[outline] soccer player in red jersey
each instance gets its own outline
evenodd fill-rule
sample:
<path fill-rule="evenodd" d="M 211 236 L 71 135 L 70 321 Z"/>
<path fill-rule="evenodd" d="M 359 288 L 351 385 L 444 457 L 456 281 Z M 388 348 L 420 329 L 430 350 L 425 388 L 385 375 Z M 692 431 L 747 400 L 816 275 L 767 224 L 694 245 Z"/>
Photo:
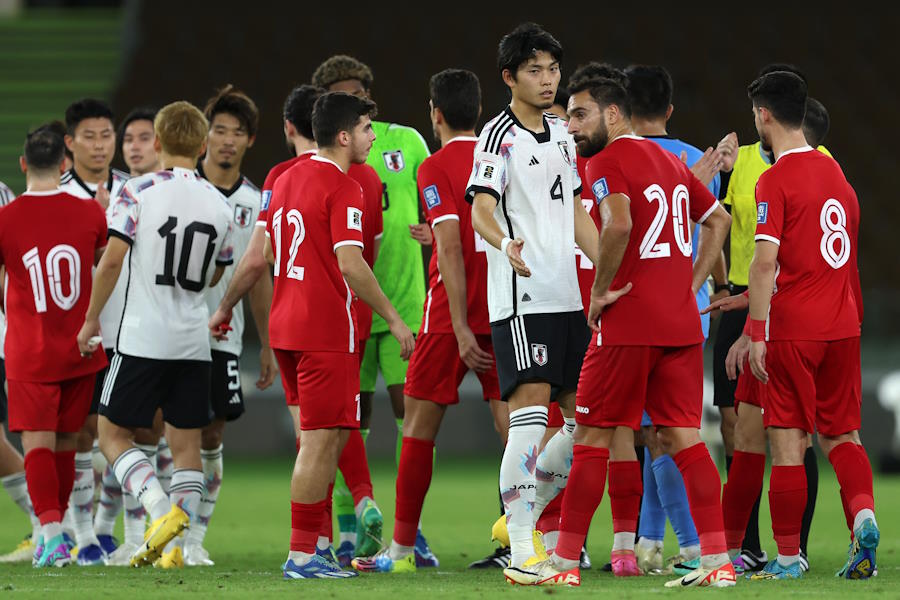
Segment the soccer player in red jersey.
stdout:
<path fill-rule="evenodd" d="M 854 579 L 870 578 L 875 569 L 875 554 L 880 536 L 875 519 L 871 466 L 859 439 L 861 392 L 859 336 L 860 321 L 854 282 L 857 275 L 855 255 L 859 221 L 859 207 L 856 195 L 836 162 L 808 145 L 802 129 L 807 93 L 805 81 L 790 72 L 773 72 L 758 78 L 749 87 L 755 122 L 762 144 L 771 148 L 777 162 L 761 176 L 756 187 L 757 213 L 756 246 L 750 269 L 750 368 L 757 379 L 767 385 L 763 419 L 768 432 L 773 458 L 769 497 L 778 556 L 756 578 L 799 577 L 799 538 L 807 490 L 803 460 L 809 434 L 817 431 L 822 448 L 832 464 L 845 499 L 848 524 L 855 538 L 843 576 Z"/>
<path fill-rule="evenodd" d="M 679 586 L 734 585 L 736 579 L 725 548 L 717 470 L 698 435 L 702 406 L 702 335 L 694 291 L 704 283 L 722 245 L 730 219 L 704 185 L 674 156 L 652 142 L 632 135 L 627 91 L 614 80 L 583 78 L 570 87 L 569 128 L 577 141 L 579 154 L 592 157 L 586 169 L 588 187 L 592 188 L 601 216 L 600 256 L 588 320 L 595 332 L 584 363 L 577 392 L 574 460 L 563 505 L 560 537 L 553 557 L 542 566 L 538 583 L 579 584 L 578 560 L 585 533 L 603 493 L 611 446 L 617 428 L 638 429 L 644 408 L 659 429 L 660 444 L 673 456 L 685 480 L 694 518 L 698 525 L 702 549 L 701 568 L 670 584 Z M 609 465 L 610 487 L 625 485 L 640 495 L 641 477 L 632 448 L 630 456 L 613 456 L 625 470 Z M 692 264 L 691 220 L 702 225 L 701 242 L 696 262 Z"/>
<path fill-rule="evenodd" d="M 434 442 L 447 407 L 459 402 L 458 387 L 467 372 L 473 369 L 481 382 L 484 399 L 490 402 L 498 430 L 502 430 L 508 418 L 500 397 L 491 341 L 486 292 L 487 266 L 484 243 L 471 226 L 471 208 L 465 201 L 465 192 L 477 140 L 473 132 L 481 111 L 481 92 L 477 77 L 469 71 L 448 68 L 430 79 L 430 114 L 435 135 L 441 141 L 442 149 L 424 161 L 418 169 L 418 187 L 426 218 L 434 233 L 427 295 L 416 349 L 410 362 L 405 387 L 404 428 L 398 474 L 394 535 L 390 545 L 374 556 L 354 561 L 354 567 L 362 571 L 387 572 L 416 572 L 414 549 L 419 520 L 432 475 Z"/>
<path fill-rule="evenodd" d="M 313 107 L 312 128 L 320 149 L 317 155 L 290 168 L 276 181 L 265 230 L 272 243 L 266 246 L 266 255 L 275 265 L 275 284 L 269 334 L 286 384 L 286 394 L 299 403 L 302 441 L 291 483 L 292 531 L 289 558 L 282 567 L 285 578 L 346 577 L 355 574 L 316 554 L 316 543 L 320 533 L 340 453 L 351 430 L 359 427 L 359 368 L 355 314 L 352 302 L 354 292 L 388 322 L 402 349 L 402 357 L 407 360 L 415 344 L 412 334 L 383 293 L 362 256 L 364 204 L 361 186 L 346 174 L 351 163 L 364 163 L 374 138 L 369 116 L 376 106 L 371 102 L 342 92 L 322 95 Z"/>
<path fill-rule="evenodd" d="M 63 566 L 71 561 L 60 524 L 74 483 L 76 440 L 90 409 L 96 373 L 108 363 L 103 351 L 86 356 L 79 355 L 74 339 L 86 312 L 91 290 L 91 268 L 106 243 L 106 219 L 99 204 L 80 199 L 58 190 L 64 153 L 64 140 L 50 129 L 40 128 L 27 136 L 21 165 L 27 180 L 27 192 L 0 211 L 0 259 L 8 277 L 5 295 L 8 324 L 5 344 L 9 397 L 9 430 L 21 432 L 25 459 L 25 472 L 32 503 L 43 529 L 35 551 L 35 566 Z"/>

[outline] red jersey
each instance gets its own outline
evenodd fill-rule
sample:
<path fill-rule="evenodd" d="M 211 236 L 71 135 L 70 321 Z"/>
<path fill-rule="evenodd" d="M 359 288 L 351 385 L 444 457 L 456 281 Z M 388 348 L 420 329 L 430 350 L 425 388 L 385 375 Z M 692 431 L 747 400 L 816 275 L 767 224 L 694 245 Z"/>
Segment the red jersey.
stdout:
<path fill-rule="evenodd" d="M 355 352 L 357 335 L 352 303 L 353 295 L 339 268 L 335 252 L 340 246 L 353 245 L 363 248 L 363 219 L 364 205 L 360 185 L 343 172 L 335 162 L 314 155 L 310 160 L 299 161 L 280 176 L 275 183 L 266 228 L 275 257 L 273 298 L 270 319 L 270 339 L 272 347 L 284 350 Z"/>
<path fill-rule="evenodd" d="M 376 171 L 367 164 L 351 164 L 348 175 L 359 183 L 363 190 L 366 218 L 363 223 L 363 238 L 364 244 L 363 257 L 371 269 L 375 265 L 375 241 L 381 237 L 383 233 L 382 199 L 383 185 Z M 316 154 L 316 150 L 310 150 L 278 164 L 271 169 L 265 180 L 262 190 L 262 201 L 257 224 L 265 225 L 275 182 L 280 175 L 299 162 L 308 159 Z M 354 302 L 356 309 L 358 339 L 365 339 L 369 337 L 372 321 L 372 309 L 366 304 L 355 297 Z"/>
<path fill-rule="evenodd" d="M 91 294 L 92 268 L 96 249 L 106 246 L 107 230 L 105 214 L 98 203 L 81 199 L 60 191 L 26 193 L 0 210 L 0 262 L 7 268 L 8 280 L 5 292 L 5 310 L 8 322 L 5 345 L 6 374 L 10 380 L 32 382 L 54 382 L 76 378 L 98 371 L 108 363 L 102 349 L 83 359 L 77 346 L 76 336 L 83 325 Z"/>
<path fill-rule="evenodd" d="M 862 311 L 857 305 L 858 277 L 856 257 L 857 239 L 860 215 L 857 196 L 835 160 L 807 146 L 786 152 L 759 178 L 756 189 L 757 211 L 756 239 L 779 244 L 775 285 L 767 326 L 769 340 L 831 341 L 859 336 Z"/>
<path fill-rule="evenodd" d="M 487 262 L 484 242 L 472 227 L 471 206 L 465 199 L 466 188 L 471 171 L 477 137 L 458 137 L 452 139 L 440 150 L 427 159 L 419 166 L 417 180 L 420 197 L 428 224 L 432 227 L 445 220 L 457 220 L 459 225 L 466 282 L 468 324 L 474 334 L 491 334 L 487 300 Z M 434 238 L 429 268 L 429 287 L 425 302 L 422 329 L 422 333 L 453 333 L 448 297 L 438 266 L 437 238 Z"/>
<path fill-rule="evenodd" d="M 624 194 L 629 198 L 632 228 L 627 248 L 610 289 L 619 289 L 631 281 L 633 289 L 603 311 L 596 343 L 610 345 L 684 346 L 704 342 L 700 317 L 691 285 L 693 276 L 691 221 L 701 224 L 718 205 L 717 200 L 677 157 L 653 142 L 633 135 L 626 135 L 615 139 L 602 151 L 590 159 L 586 168 L 587 181 L 598 204 L 609 194 Z M 599 210 L 593 216 L 600 228 Z"/>
<path fill-rule="evenodd" d="M 583 307 L 586 317 L 589 312 L 591 290 L 595 276 L 595 268 L 592 262 L 580 249 L 576 247 L 576 262 L 578 281 L 583 303 Z M 587 211 L 599 225 L 598 210 L 595 203 L 593 195 L 589 186 L 583 186 L 581 193 L 581 201 Z M 586 181 L 586 175 L 585 171 L 588 159 L 578 155 L 576 164 L 579 175 L 582 181 Z"/>

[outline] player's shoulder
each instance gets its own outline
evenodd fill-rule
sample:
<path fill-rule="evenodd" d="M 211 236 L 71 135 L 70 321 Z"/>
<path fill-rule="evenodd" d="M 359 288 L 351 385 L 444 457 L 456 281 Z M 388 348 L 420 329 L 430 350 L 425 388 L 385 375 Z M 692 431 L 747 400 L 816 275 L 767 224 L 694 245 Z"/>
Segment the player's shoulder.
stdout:
<path fill-rule="evenodd" d="M 499 154 L 501 149 L 505 144 L 509 144 L 514 140 L 515 136 L 516 121 L 507 108 L 495 117 L 486 123 L 479 136 L 479 147 L 480 151 L 486 152 L 494 154 Z"/>
<path fill-rule="evenodd" d="M 123 183 L 128 180 L 131 179 L 131 175 L 128 173 L 119 169 L 111 168 L 110 173 L 113 183 Z"/>
<path fill-rule="evenodd" d="M 371 166 L 366 163 L 357 163 L 352 164 L 347 174 L 360 182 L 373 183 L 377 181 L 380 186 L 381 180 L 376 170 Z"/>
<path fill-rule="evenodd" d="M 253 183 L 247 176 L 243 175 L 242 176 L 241 190 L 251 193 L 260 194 L 260 188 Z"/>
<path fill-rule="evenodd" d="M 62 175 L 60 181 L 61 186 L 69 183 L 73 181 L 74 177 L 74 169 L 70 168 L 70 169 L 65 171 Z"/>
<path fill-rule="evenodd" d="M 414 145 L 421 145 L 427 152 L 428 145 L 425 139 L 414 127 L 403 125 L 396 123 L 387 123 L 387 132 L 390 136 L 403 141 L 406 143 Z"/>
<path fill-rule="evenodd" d="M 554 137 L 571 138 L 571 136 L 568 131 L 568 121 L 551 112 L 544 112 L 543 115 L 547 125 Z"/>

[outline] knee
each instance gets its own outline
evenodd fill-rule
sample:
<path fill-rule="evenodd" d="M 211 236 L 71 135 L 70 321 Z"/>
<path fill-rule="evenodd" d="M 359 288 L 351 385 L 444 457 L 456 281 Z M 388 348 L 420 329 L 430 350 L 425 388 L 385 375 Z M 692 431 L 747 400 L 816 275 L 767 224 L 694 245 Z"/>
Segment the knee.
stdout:
<path fill-rule="evenodd" d="M 218 448 L 223 442 L 223 438 L 225 422 L 218 420 L 214 420 L 210 425 L 204 428 L 201 434 L 201 445 L 203 449 L 210 450 Z"/>

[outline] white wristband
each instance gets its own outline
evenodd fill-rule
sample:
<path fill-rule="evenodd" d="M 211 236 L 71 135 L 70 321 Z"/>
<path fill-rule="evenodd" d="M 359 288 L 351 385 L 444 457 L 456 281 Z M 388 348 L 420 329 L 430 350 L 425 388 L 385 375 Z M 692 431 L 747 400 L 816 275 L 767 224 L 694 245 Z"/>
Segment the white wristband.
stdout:
<path fill-rule="evenodd" d="M 504 237 L 500 245 L 500 249 L 502 253 L 506 254 L 507 248 L 509 244 L 513 241 L 512 239 L 508 237 Z"/>

